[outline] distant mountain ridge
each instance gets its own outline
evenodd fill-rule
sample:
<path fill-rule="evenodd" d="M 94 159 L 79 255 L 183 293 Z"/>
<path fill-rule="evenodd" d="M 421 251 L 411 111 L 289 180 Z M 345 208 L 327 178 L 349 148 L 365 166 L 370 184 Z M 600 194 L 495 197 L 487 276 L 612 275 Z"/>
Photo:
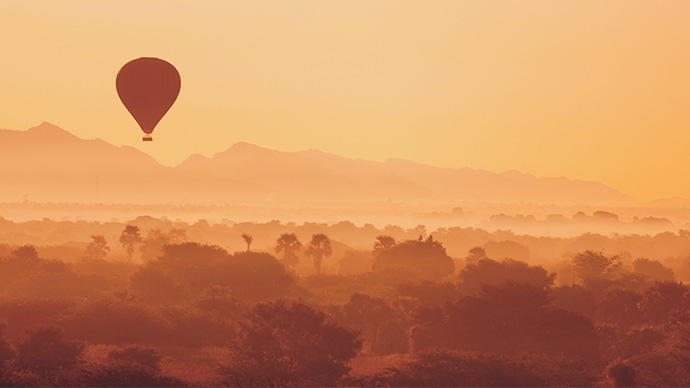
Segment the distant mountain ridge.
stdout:
<path fill-rule="evenodd" d="M 452 169 L 435 167 L 398 159 L 389 159 L 383 163 L 347 158 L 316 150 L 282 152 L 240 142 L 211 157 L 194 154 L 176 167 L 163 166 L 152 157 L 132 147 L 118 147 L 99 139 L 85 140 L 49 123 L 45 123 L 25 131 L 0 130 L 0 178 L 3 183 L 0 201 L 16 201 L 27 195 L 29 200 L 58 202 L 185 203 L 221 204 L 226 203 L 269 203 L 295 206 L 386 201 L 418 203 L 423 202 L 472 201 L 511 203 L 606 204 L 635 203 L 633 198 L 600 183 L 554 178 L 541 178 L 515 171 L 497 173 L 467 168 Z"/>
<path fill-rule="evenodd" d="M 162 165 L 149 155 L 129 146 L 114 146 L 100 139 L 84 140 L 52 124 L 45 122 L 26 131 L 0 130 L 0 180 L 3 184 L 3 189 L 0 193 L 0 201 L 15 201 L 25 199 L 42 202 L 130 203 L 178 203 L 213 202 L 236 199 L 233 195 L 245 196 L 258 196 L 270 190 L 250 183 L 233 180 L 223 180 L 204 174 L 195 174 Z M 206 201 L 199 201 L 198 192 L 204 192 Z"/>

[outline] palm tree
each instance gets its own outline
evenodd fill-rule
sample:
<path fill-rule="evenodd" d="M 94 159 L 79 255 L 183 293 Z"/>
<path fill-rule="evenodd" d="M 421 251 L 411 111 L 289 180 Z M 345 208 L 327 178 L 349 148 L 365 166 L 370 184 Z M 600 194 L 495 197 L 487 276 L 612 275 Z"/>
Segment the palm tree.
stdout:
<path fill-rule="evenodd" d="M 313 257 L 313 262 L 317 272 L 317 275 L 320 275 L 321 267 L 322 260 L 324 256 L 328 256 L 332 255 L 331 243 L 329 238 L 325 234 L 319 233 L 313 235 L 308 247 L 305 253 L 305 255 Z"/>
<path fill-rule="evenodd" d="M 283 252 L 283 261 L 284 265 L 293 267 L 296 266 L 299 260 L 297 256 L 296 257 L 296 252 L 301 248 L 301 244 L 294 233 L 283 233 L 277 240 L 275 250 L 278 253 Z"/>
<path fill-rule="evenodd" d="M 243 233 L 241 236 L 244 240 L 247 245 L 247 252 L 250 252 L 250 246 L 253 241 L 253 236 L 246 233 Z"/>
<path fill-rule="evenodd" d="M 139 228 L 136 226 L 130 225 L 126 225 L 126 227 L 123 231 L 119 239 L 119 241 L 126 250 L 128 255 L 129 263 L 131 264 L 133 252 L 136 244 L 141 243 L 142 239 Z"/>

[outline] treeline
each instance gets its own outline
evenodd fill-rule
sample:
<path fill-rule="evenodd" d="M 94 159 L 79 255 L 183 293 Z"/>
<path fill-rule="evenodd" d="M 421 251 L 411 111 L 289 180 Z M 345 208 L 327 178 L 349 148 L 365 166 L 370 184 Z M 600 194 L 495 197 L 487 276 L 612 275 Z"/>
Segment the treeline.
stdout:
<path fill-rule="evenodd" d="M 72 262 L 42 257 L 32 245 L 10 248 L 0 258 L 0 339 L 0 386 L 555 386 L 690 386 L 690 286 L 676 280 L 674 271 L 658 260 L 638 258 L 626 263 L 626 257 L 589 249 L 573 253 L 558 273 L 523 260 L 494 256 L 483 246 L 473 246 L 459 258 L 448 255 L 445 244 L 433 234 L 401 239 L 383 233 L 371 238 L 368 251 L 354 251 L 342 258 L 366 269 L 345 274 L 322 273 L 322 262 L 333 255 L 338 242 L 318 229 L 306 240 L 289 229 L 275 234 L 270 251 L 256 250 L 254 230 L 247 230 L 234 236 L 245 246 L 234 254 L 219 246 L 189 241 L 188 231 L 178 228 L 157 231 L 149 241 L 136 225 L 122 227 L 115 242 L 134 255 L 148 255 L 146 260 L 111 259 L 111 244 L 105 236 L 93 233 L 79 260 Z M 301 266 L 314 268 L 311 276 L 297 270 Z M 570 281 L 559 281 L 560 276 L 570 276 Z"/>
<path fill-rule="evenodd" d="M 508 228 L 492 232 L 476 228 L 451 227 L 428 230 L 423 224 L 410 229 L 392 225 L 377 227 L 371 224 L 359 225 L 346 221 L 331 224 L 321 223 L 282 223 L 277 220 L 265 223 L 210 223 L 203 220 L 192 223 L 142 216 L 126 223 L 118 222 L 57 221 L 48 219 L 23 222 L 14 222 L 0 218 L 0 256 L 7 255 L 12 248 L 28 244 L 34 245 L 42 256 L 58 258 L 64 261 L 75 262 L 84 256 L 84 249 L 91 242 L 90 235 L 103 235 L 109 246 L 108 257 L 126 260 L 128 256 L 126 249 L 118 241 L 126 224 L 139 228 L 143 244 L 154 248 L 146 251 L 139 244 L 133 253 L 133 261 L 145 261 L 155 258 L 156 246 L 166 242 L 165 235 L 175 230 L 183 233 L 187 240 L 220 246 L 231 252 L 245 250 L 245 243 L 240 236 L 244 233 L 253 237 L 252 248 L 273 252 L 276 237 L 284 233 L 294 234 L 302 243 L 307 243 L 314 234 L 326 234 L 332 241 L 333 256 L 323 262 L 323 272 L 338 273 L 342 258 L 353 253 L 368 252 L 376 236 L 386 235 L 400 241 L 433 235 L 435 239 L 442 243 L 451 257 L 462 259 L 472 247 L 481 246 L 490 256 L 499 259 L 507 257 L 540 264 L 553 271 L 559 261 L 565 263 L 576 253 L 589 249 L 595 249 L 620 255 L 625 265 L 630 265 L 634 259 L 642 257 L 660 261 L 674 270 L 678 279 L 690 281 L 690 270 L 688 265 L 690 254 L 690 231 L 682 229 L 676 231 L 651 234 L 609 234 L 585 233 L 575 237 L 545 237 L 515 234 Z M 169 236 L 171 243 L 185 241 L 178 236 Z"/>

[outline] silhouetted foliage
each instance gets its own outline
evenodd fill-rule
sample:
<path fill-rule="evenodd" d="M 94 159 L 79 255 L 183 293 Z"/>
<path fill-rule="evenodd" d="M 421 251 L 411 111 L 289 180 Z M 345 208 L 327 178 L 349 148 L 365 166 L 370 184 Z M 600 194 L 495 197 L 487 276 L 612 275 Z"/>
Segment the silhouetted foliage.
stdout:
<path fill-rule="evenodd" d="M 414 359 L 405 363 L 402 367 L 389 369 L 379 377 L 380 382 L 390 386 L 409 387 L 449 387 L 453 386 L 476 387 L 508 387 L 545 386 L 544 382 L 526 367 L 515 360 L 493 356 L 474 353 L 453 351 L 442 349 L 431 349 L 415 355 Z"/>
<path fill-rule="evenodd" d="M 204 291 L 195 302 L 195 306 L 204 311 L 210 312 L 214 313 L 223 318 L 227 316 L 238 317 L 248 310 L 248 303 L 245 302 L 233 296 L 232 290 L 228 287 L 214 285 L 204 290 Z"/>
<path fill-rule="evenodd" d="M 468 251 L 468 255 L 465 259 L 465 262 L 467 265 L 472 264 L 477 264 L 480 260 L 489 258 L 487 256 L 486 250 L 482 247 L 477 246 L 472 248 Z"/>
<path fill-rule="evenodd" d="M 640 305 L 642 301 L 642 295 L 634 291 L 620 288 L 613 288 L 605 291 L 599 301 L 599 311 L 600 309 L 599 319 L 605 322 L 615 324 L 625 332 L 635 326 L 643 323 L 643 317 Z"/>
<path fill-rule="evenodd" d="M 273 256 L 267 253 L 249 252 L 239 252 L 231 256 L 224 267 L 219 268 L 223 281 L 216 282 L 216 284 L 225 285 L 233 290 L 233 294 L 248 299 L 265 299 L 279 297 L 288 292 L 295 282 L 295 277 Z"/>
<path fill-rule="evenodd" d="M 426 240 L 407 240 L 394 245 L 386 249 L 382 249 L 376 252 L 374 261 L 372 265 L 372 270 L 374 273 L 400 277 L 402 279 L 414 279 L 434 281 L 439 280 L 448 275 L 452 274 L 455 270 L 453 261 L 446 253 L 445 249 L 442 244 L 434 240 L 430 235 Z"/>
<path fill-rule="evenodd" d="M 250 248 L 251 244 L 253 241 L 253 236 L 246 233 L 243 233 L 241 236 L 242 238 L 245 242 L 247 246 L 247 252 L 250 252 Z"/>
<path fill-rule="evenodd" d="M 139 228 L 133 225 L 127 225 L 119 237 L 119 241 L 126 250 L 129 262 L 131 263 L 136 244 L 139 244 L 142 240 Z"/>
<path fill-rule="evenodd" d="M 84 373 L 84 382 L 87 386 L 110 387 L 165 387 L 188 386 L 179 380 L 162 374 L 160 365 L 161 357 L 155 349 L 136 346 L 129 346 L 124 348 L 110 351 L 106 360 L 101 363 L 86 366 Z"/>
<path fill-rule="evenodd" d="M 131 276 L 130 283 L 132 288 L 138 298 L 151 303 L 162 303 L 179 301 L 184 298 L 184 290 L 182 284 L 174 278 L 174 274 L 164 268 L 149 266 L 145 266 L 138 269 L 138 271 Z"/>
<path fill-rule="evenodd" d="M 599 313 L 598 298 L 598 294 L 590 289 L 578 284 L 567 285 L 553 288 L 553 306 L 557 308 L 577 314 L 585 316 L 593 320 L 598 319 Z"/>
<path fill-rule="evenodd" d="M 483 285 L 500 285 L 507 282 L 523 283 L 532 285 L 543 288 L 552 286 L 555 278 L 555 274 L 550 274 L 543 268 L 539 266 L 531 266 L 524 262 L 508 259 L 500 262 L 485 258 L 477 260 L 475 263 L 469 263 L 459 272 L 459 279 L 461 283 L 461 288 L 468 293 L 476 293 L 480 291 Z"/>
<path fill-rule="evenodd" d="M 10 254 L 10 258 L 19 261 L 29 262 L 29 263 L 38 261 L 38 253 L 36 249 L 33 245 L 25 245 L 20 247 L 13 249 Z"/>
<path fill-rule="evenodd" d="M 150 262 L 139 270 L 132 278 L 132 286 L 136 294 L 152 302 L 182 302 L 197 298 L 208 286 L 217 285 L 229 288 L 236 297 L 255 299 L 262 299 L 281 296 L 294 284 L 294 276 L 287 272 L 282 264 L 269 254 L 256 252 L 239 252 L 231 256 L 223 248 L 195 243 L 186 243 L 163 246 L 163 253 L 157 260 Z"/>
<path fill-rule="evenodd" d="M 376 298 L 363 294 L 356 293 L 352 295 L 348 303 L 343 306 L 344 322 L 349 326 L 362 332 L 367 343 L 369 350 L 375 353 L 384 354 L 406 352 L 408 347 L 406 333 L 408 328 L 404 316 L 401 311 L 382 298 Z M 392 341 L 384 340 L 397 330 L 395 329 L 402 326 L 402 335 Z"/>
<path fill-rule="evenodd" d="M 169 243 L 174 244 L 179 244 L 183 243 L 187 241 L 187 234 L 185 229 L 179 228 L 172 228 L 172 229 L 168 231 L 167 235 L 169 240 Z"/>
<path fill-rule="evenodd" d="M 357 354 L 361 347 L 361 341 L 356 333 L 328 321 L 323 313 L 299 302 L 281 300 L 256 305 L 241 323 L 241 331 L 237 342 L 233 347 L 234 355 L 229 364 L 220 370 L 226 375 L 228 383 L 233 385 L 286 386 L 333 386 L 339 378 L 350 370 L 346 363 Z"/>
<path fill-rule="evenodd" d="M 162 247 L 165 245 L 170 243 L 169 237 L 159 229 L 151 229 L 148 233 L 145 239 L 142 239 L 140 249 L 141 253 L 141 257 L 144 262 L 155 260 L 162 252 Z"/>
<path fill-rule="evenodd" d="M 301 248 L 301 244 L 294 233 L 284 233 L 277 239 L 275 249 L 276 253 L 283 253 L 282 263 L 287 267 L 294 267 L 298 264 L 299 260 L 296 254 L 299 250 Z"/>
<path fill-rule="evenodd" d="M 72 269 L 71 265 L 56 259 L 46 259 L 40 258 L 35 248 L 30 245 L 26 245 L 13 250 L 8 257 L 0 260 L 0 293 L 15 297 L 42 298 L 72 298 L 78 296 L 85 296 L 92 297 L 98 294 L 96 284 L 78 276 Z"/>
<path fill-rule="evenodd" d="M 661 281 L 672 282 L 676 280 L 672 269 L 666 267 L 658 261 L 645 258 L 639 258 L 634 260 L 632 264 L 635 272 L 646 276 L 655 281 Z"/>
<path fill-rule="evenodd" d="M 107 255 L 110 249 L 104 236 L 102 235 L 92 235 L 89 237 L 93 240 L 89 244 L 86 249 L 86 257 L 92 260 L 103 260 Z"/>
<path fill-rule="evenodd" d="M 625 359 L 632 357 L 653 348 L 657 345 L 661 343 L 664 337 L 664 333 L 659 328 L 645 327 L 640 329 L 633 329 L 621 336 L 613 345 L 614 346 L 612 354 L 620 358 Z"/>
<path fill-rule="evenodd" d="M 619 256 L 614 256 L 608 257 L 599 252 L 588 250 L 573 257 L 572 264 L 577 275 L 585 284 L 598 282 L 607 279 L 611 274 L 613 272 L 620 269 L 621 265 Z"/>
<path fill-rule="evenodd" d="M 142 259 L 146 262 L 157 259 L 163 252 L 163 246 L 170 244 L 179 244 L 186 241 L 186 233 L 184 229 L 172 228 L 167 234 L 158 229 L 150 229 L 146 238 L 141 241 L 140 250 L 142 254 Z"/>
<path fill-rule="evenodd" d="M 372 225 L 309 223 L 212 223 L 202 220 L 183 229 L 184 222 L 140 216 L 133 222 L 148 233 L 141 246 L 142 263 L 128 264 L 120 251 L 108 253 L 105 247 L 120 236 L 125 224 L 42 220 L 18 223 L 0 219 L 3 236 L 18 245 L 0 244 L 0 386 L 210 386 L 229 385 L 370 386 L 430 385 L 629 386 L 686 386 L 690 384 L 690 286 L 678 280 L 690 280 L 690 232 L 631 235 L 587 234 L 572 238 L 552 238 L 517 235 L 512 232 L 453 227 L 436 230 L 432 239 L 423 225 L 406 230 L 392 225 L 380 230 Z M 264 248 L 276 235 L 326 237 L 304 247 L 308 256 L 326 252 L 325 238 L 334 237 L 330 251 L 339 261 L 337 275 L 332 273 L 332 263 L 323 260 L 323 274 L 313 277 L 307 264 L 289 269 L 271 254 L 241 249 L 235 255 L 214 244 L 241 244 L 226 239 L 244 233 Z M 527 246 L 531 262 L 492 259 L 490 246 L 499 258 Z M 454 268 L 446 250 L 464 258 L 455 261 L 457 276 L 449 276 Z M 33 238 L 41 244 L 54 244 L 59 237 L 63 245 L 21 245 Z M 199 243 L 183 243 L 187 230 Z M 369 247 L 376 237 L 374 250 L 358 251 L 356 247 Z M 301 301 L 275 301 L 287 297 Z M 585 251 L 592 246 L 602 251 Z"/>
<path fill-rule="evenodd" d="M 484 286 L 479 296 L 467 296 L 454 303 L 446 303 L 442 321 L 429 323 L 417 328 L 412 334 L 416 349 L 440 347 L 504 355 L 522 352 L 553 354 L 564 352 L 584 357 L 597 355 L 597 344 L 599 339 L 594 326 L 590 320 L 581 316 L 550 307 L 551 295 L 548 289 L 523 283 L 505 283 L 500 286 Z"/>
<path fill-rule="evenodd" d="M 305 255 L 313 258 L 313 263 L 317 273 L 317 275 L 320 275 L 321 271 L 322 258 L 332 255 L 331 243 L 329 238 L 324 234 L 320 233 L 318 234 L 314 234 L 306 250 Z"/>
<path fill-rule="evenodd" d="M 686 321 L 682 323 L 673 325 L 661 343 L 626 360 L 626 362 L 634 372 L 627 372 L 633 374 L 637 386 L 666 386 L 673 387 L 690 386 L 690 324 Z"/>
<path fill-rule="evenodd" d="M 17 346 L 17 361 L 20 368 L 40 374 L 49 374 L 72 368 L 76 366 L 84 346 L 78 342 L 66 340 L 61 329 L 54 327 L 42 327 L 44 328 L 30 329 L 27 330 L 27 339 Z"/>
<path fill-rule="evenodd" d="M 388 249 L 394 246 L 396 243 L 395 239 L 393 237 L 385 235 L 380 235 L 376 237 L 376 241 L 373 248 L 375 252 L 376 251 Z"/>
<path fill-rule="evenodd" d="M 161 313 L 150 307 L 139 303 L 114 299 L 103 299 L 80 304 L 60 320 L 60 325 L 64 328 L 65 332 L 69 337 L 92 343 L 99 343 L 121 345 L 141 343 L 150 344 L 162 344 L 170 340 L 173 336 L 173 325 L 163 317 Z"/>
<path fill-rule="evenodd" d="M 690 311 L 690 287 L 682 283 L 670 282 L 658 282 L 644 292 L 642 300 L 640 304 L 644 315 L 647 322 L 654 324 L 661 324 L 668 323 L 673 316 L 682 316 L 685 311 Z"/>

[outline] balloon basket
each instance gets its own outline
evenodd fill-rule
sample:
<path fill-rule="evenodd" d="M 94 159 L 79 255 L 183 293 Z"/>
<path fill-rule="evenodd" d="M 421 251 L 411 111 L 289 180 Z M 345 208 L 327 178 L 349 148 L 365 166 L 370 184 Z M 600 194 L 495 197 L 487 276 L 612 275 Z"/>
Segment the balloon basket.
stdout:
<path fill-rule="evenodd" d="M 149 135 L 147 135 L 143 137 L 142 140 L 146 142 L 146 141 L 150 141 L 149 142 L 153 140 L 151 136 Z"/>

